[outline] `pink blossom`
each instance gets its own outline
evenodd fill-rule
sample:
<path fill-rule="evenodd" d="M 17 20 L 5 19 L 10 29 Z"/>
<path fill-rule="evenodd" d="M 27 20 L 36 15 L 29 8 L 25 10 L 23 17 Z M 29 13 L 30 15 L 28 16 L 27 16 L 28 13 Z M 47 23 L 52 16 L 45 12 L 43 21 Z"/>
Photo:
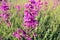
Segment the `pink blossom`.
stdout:
<path fill-rule="evenodd" d="M 19 12 L 20 10 L 20 5 L 16 5 L 16 8 Z"/>
<path fill-rule="evenodd" d="M 5 22 L 9 17 L 9 14 L 7 13 L 3 13 L 2 16 Z"/>
<path fill-rule="evenodd" d="M 3 12 L 9 10 L 9 6 L 6 2 L 2 1 L 2 6 L 1 4 L 0 8 L 2 11 Z"/>
<path fill-rule="evenodd" d="M 44 7 L 45 5 L 44 10 L 46 11 L 48 8 L 48 1 L 46 0 L 44 0 Z"/>
<path fill-rule="evenodd" d="M 20 39 L 21 38 L 20 34 L 19 34 L 16 32 L 13 33 L 13 34 L 16 38 Z"/>
<path fill-rule="evenodd" d="M 17 31 L 14 32 L 13 35 L 14 36 L 19 39 L 21 38 L 22 35 L 23 37 L 27 34 L 26 33 L 25 31 L 20 29 L 19 27 L 17 30 Z"/>

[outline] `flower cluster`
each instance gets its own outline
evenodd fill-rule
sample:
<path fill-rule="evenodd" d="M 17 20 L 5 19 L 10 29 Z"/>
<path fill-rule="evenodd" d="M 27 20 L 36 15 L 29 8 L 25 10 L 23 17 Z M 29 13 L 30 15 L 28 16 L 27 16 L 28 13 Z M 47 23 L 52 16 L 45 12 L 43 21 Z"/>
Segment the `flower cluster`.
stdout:
<path fill-rule="evenodd" d="M 20 11 L 20 5 L 16 5 L 17 12 L 18 11 Z"/>
<path fill-rule="evenodd" d="M 24 12 L 24 26 L 28 28 L 33 28 L 34 29 L 38 24 L 38 22 L 35 18 L 37 15 L 38 10 L 37 3 L 35 0 L 29 0 L 29 3 L 26 4 L 25 7 L 26 8 Z"/>
<path fill-rule="evenodd" d="M 9 7 L 7 3 L 3 1 L 2 2 L 0 8 L 2 12 L 9 10 Z"/>
<path fill-rule="evenodd" d="M 1 19 L 2 17 L 5 23 L 6 22 L 8 26 L 11 26 L 11 22 L 7 19 L 9 19 L 9 15 L 11 14 L 8 13 L 9 7 L 6 2 L 2 1 L 0 8 L 0 9 L 2 12 L 0 15 Z"/>
<path fill-rule="evenodd" d="M 38 14 L 37 14 L 40 10 L 43 4 L 41 0 L 36 1 L 34 0 L 30 0 L 27 2 L 30 2 L 26 4 L 25 7 L 26 9 L 24 11 L 24 26 L 28 28 L 33 28 L 33 29 L 38 25 L 38 21 L 35 19 Z"/>
<path fill-rule="evenodd" d="M 22 40 L 22 36 L 23 37 L 28 40 L 32 40 L 30 36 L 27 35 L 25 31 L 18 28 L 17 31 L 14 32 L 13 35 L 14 36 L 20 40 Z"/>

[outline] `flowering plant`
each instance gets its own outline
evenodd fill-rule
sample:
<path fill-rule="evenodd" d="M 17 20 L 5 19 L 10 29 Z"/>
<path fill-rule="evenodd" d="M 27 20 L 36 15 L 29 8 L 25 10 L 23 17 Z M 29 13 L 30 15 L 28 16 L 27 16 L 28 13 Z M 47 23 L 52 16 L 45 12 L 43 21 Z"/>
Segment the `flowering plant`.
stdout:
<path fill-rule="evenodd" d="M 14 0 L 0 0 L 0 40 L 59 40 L 60 38 L 60 8 L 59 1 L 57 0 L 16 0 L 18 1 Z"/>

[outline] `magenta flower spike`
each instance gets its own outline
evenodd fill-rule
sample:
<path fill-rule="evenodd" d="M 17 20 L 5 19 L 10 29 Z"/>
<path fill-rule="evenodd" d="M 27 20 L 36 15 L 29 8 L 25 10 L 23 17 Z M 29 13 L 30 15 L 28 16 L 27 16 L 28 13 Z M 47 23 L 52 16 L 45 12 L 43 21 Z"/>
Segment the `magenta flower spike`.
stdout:
<path fill-rule="evenodd" d="M 25 6 L 26 9 L 24 11 L 24 26 L 27 28 L 32 28 L 33 29 L 37 26 L 38 22 L 35 18 L 38 14 L 37 13 L 39 8 L 38 7 L 36 3 L 38 3 L 34 0 L 29 0 L 30 3 L 27 3 Z"/>

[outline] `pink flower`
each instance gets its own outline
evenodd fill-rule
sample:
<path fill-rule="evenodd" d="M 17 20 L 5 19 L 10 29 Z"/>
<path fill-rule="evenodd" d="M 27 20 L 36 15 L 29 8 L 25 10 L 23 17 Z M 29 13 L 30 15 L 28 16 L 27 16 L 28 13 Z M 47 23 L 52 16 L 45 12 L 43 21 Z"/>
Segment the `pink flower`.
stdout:
<path fill-rule="evenodd" d="M 34 0 L 29 0 L 29 2 L 33 3 L 37 2 Z"/>
<path fill-rule="evenodd" d="M 2 11 L 3 12 L 9 10 L 9 7 L 7 3 L 3 1 L 2 2 L 2 6 L 1 4 L 0 8 Z"/>
<path fill-rule="evenodd" d="M 25 4 L 25 8 L 29 8 L 29 4 Z"/>
<path fill-rule="evenodd" d="M 22 35 L 23 37 L 27 34 L 26 33 L 25 31 L 20 29 L 19 27 L 17 30 L 17 31 L 14 32 L 13 35 L 14 36 L 19 39 L 21 38 Z"/>
<path fill-rule="evenodd" d="M 16 32 L 14 32 L 13 35 L 14 36 L 19 39 L 21 38 L 20 34 Z"/>
<path fill-rule="evenodd" d="M 44 5 L 47 7 L 48 6 L 48 2 L 45 0 L 44 1 Z"/>
<path fill-rule="evenodd" d="M 19 12 L 20 10 L 20 6 L 18 5 L 16 5 L 16 8 Z"/>
<path fill-rule="evenodd" d="M 38 0 L 37 3 L 37 7 L 39 11 L 42 7 L 43 3 L 43 2 L 40 1 L 42 0 Z"/>
<path fill-rule="evenodd" d="M 5 13 L 3 13 L 2 16 L 5 22 L 9 17 L 9 14 Z"/>

